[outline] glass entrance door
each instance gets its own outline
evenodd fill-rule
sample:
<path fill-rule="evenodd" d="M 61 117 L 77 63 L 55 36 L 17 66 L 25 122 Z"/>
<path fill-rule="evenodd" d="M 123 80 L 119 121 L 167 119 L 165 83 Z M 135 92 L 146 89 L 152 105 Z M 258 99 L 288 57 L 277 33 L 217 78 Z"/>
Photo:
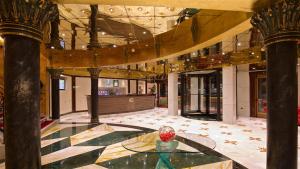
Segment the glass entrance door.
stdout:
<path fill-rule="evenodd" d="M 266 118 L 267 112 L 267 84 L 266 77 L 264 76 L 258 76 L 256 80 L 256 105 L 257 117 L 262 118 Z"/>
<path fill-rule="evenodd" d="M 181 83 L 180 87 L 181 99 L 182 103 L 181 104 L 181 111 L 183 116 L 205 116 L 209 118 L 217 118 L 217 114 L 220 115 L 221 111 L 222 104 L 221 99 L 222 95 L 221 90 L 221 79 L 220 72 L 215 71 L 206 74 L 202 73 L 203 74 L 197 74 L 193 72 L 189 74 L 189 73 L 181 75 Z"/>

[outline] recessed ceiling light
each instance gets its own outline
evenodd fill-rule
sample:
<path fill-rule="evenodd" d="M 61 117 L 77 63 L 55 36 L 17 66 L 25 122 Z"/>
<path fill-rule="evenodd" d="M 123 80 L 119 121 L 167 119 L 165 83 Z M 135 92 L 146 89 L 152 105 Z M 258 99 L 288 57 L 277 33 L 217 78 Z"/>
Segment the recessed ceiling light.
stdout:
<path fill-rule="evenodd" d="M 86 46 L 82 45 L 82 49 L 86 48 L 84 47 Z"/>
<path fill-rule="evenodd" d="M 109 10 L 112 14 L 114 11 L 114 9 L 113 8 L 109 8 Z"/>
<path fill-rule="evenodd" d="M 137 9 L 138 11 L 142 11 L 144 9 L 142 7 L 138 7 Z"/>
<path fill-rule="evenodd" d="M 51 49 L 55 49 L 55 47 L 53 46 L 51 46 Z"/>
<path fill-rule="evenodd" d="M 254 55 L 256 53 L 252 52 L 251 51 L 251 55 Z"/>
<path fill-rule="evenodd" d="M 131 52 L 133 52 L 134 54 L 135 50 L 134 47 L 133 49 L 132 47 Z"/>
<path fill-rule="evenodd" d="M 65 37 L 65 33 L 62 33 L 62 36 Z"/>
<path fill-rule="evenodd" d="M 147 32 L 145 31 L 143 31 L 143 34 L 147 34 Z"/>
<path fill-rule="evenodd" d="M 104 35 L 107 33 L 105 32 L 100 33 L 103 35 Z"/>
<path fill-rule="evenodd" d="M 237 46 L 241 46 L 242 45 L 240 41 L 239 43 L 238 41 Z"/>
<path fill-rule="evenodd" d="M 222 55 L 225 55 L 225 52 L 222 52 Z"/>
<path fill-rule="evenodd" d="M 115 48 L 118 46 L 115 44 L 112 46 Z"/>

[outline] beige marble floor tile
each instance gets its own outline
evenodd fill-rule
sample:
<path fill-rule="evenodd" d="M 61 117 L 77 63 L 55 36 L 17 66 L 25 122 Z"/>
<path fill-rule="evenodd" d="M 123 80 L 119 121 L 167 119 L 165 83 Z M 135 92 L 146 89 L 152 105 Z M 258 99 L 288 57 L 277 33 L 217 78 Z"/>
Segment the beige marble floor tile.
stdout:
<path fill-rule="evenodd" d="M 71 157 L 85 153 L 98 149 L 104 147 L 102 146 L 73 146 L 65 149 L 60 150 L 53 153 L 42 156 L 41 159 L 42 165 L 44 165 L 58 161 Z"/>
<path fill-rule="evenodd" d="M 107 168 L 94 164 L 90 165 L 84 166 L 83 167 L 75 168 L 76 169 L 107 169 Z"/>
<path fill-rule="evenodd" d="M 68 137 L 64 137 L 62 138 L 52 139 L 46 140 L 42 140 L 41 143 L 41 148 L 42 148 L 55 143 L 65 139 Z"/>
<path fill-rule="evenodd" d="M 109 134 L 115 131 L 114 130 L 112 127 L 111 127 L 105 124 L 101 125 L 99 125 L 99 126 L 88 129 L 85 131 L 78 134 L 74 135 L 70 137 L 71 143 L 71 145 L 76 145 L 87 141 L 104 135 Z"/>

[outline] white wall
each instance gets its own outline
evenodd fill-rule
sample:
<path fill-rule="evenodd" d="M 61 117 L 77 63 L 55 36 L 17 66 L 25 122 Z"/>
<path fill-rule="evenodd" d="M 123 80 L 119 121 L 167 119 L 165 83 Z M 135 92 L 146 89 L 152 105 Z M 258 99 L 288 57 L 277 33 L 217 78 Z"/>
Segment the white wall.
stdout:
<path fill-rule="evenodd" d="M 168 76 L 168 114 L 171 115 L 177 116 L 178 114 L 178 74 L 176 73 L 169 73 Z"/>
<path fill-rule="evenodd" d="M 136 80 L 130 80 L 130 94 L 136 94 Z"/>
<path fill-rule="evenodd" d="M 63 114 L 68 113 L 72 111 L 72 78 L 70 76 L 66 76 L 64 77 L 65 79 L 65 90 L 60 90 L 60 114 Z"/>
<path fill-rule="evenodd" d="M 225 123 L 234 124 L 236 121 L 236 67 L 234 66 L 231 66 L 227 67 L 223 67 L 222 70 L 223 70 L 222 74 L 222 78 L 223 82 L 222 81 L 223 89 L 222 87 L 223 93 L 223 103 L 222 101 L 223 107 L 223 120 Z"/>
<path fill-rule="evenodd" d="M 91 87 L 91 82 L 90 78 L 81 77 L 77 77 L 76 80 L 76 111 L 85 110 L 87 110 L 87 104 L 86 95 L 90 95 Z"/>
<path fill-rule="evenodd" d="M 240 116 L 246 117 L 250 117 L 250 79 L 249 70 L 249 66 L 248 64 L 244 64 L 242 65 L 238 65 L 237 68 L 237 115 Z"/>

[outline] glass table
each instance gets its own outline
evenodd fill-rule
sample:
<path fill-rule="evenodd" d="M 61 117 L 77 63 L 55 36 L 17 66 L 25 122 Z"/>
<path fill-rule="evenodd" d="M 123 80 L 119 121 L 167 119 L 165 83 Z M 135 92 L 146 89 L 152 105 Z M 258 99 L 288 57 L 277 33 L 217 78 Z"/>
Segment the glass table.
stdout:
<path fill-rule="evenodd" d="M 159 137 L 158 132 L 154 132 L 150 133 L 140 133 L 130 139 L 126 140 L 127 141 L 122 142 L 122 146 L 126 149 L 138 153 L 143 153 L 147 156 L 158 156 L 157 161 L 154 169 L 166 169 L 189 168 L 195 166 L 222 161 L 219 157 L 208 155 L 204 153 L 198 149 L 188 145 L 191 144 L 192 140 L 199 142 L 201 139 L 203 143 L 205 143 L 204 147 L 212 150 L 215 146 L 215 142 L 207 137 L 201 136 L 201 135 L 182 133 L 178 133 L 181 137 L 177 136 L 175 140 L 168 142 L 162 142 Z M 198 144 L 202 146 L 204 144 Z"/>

